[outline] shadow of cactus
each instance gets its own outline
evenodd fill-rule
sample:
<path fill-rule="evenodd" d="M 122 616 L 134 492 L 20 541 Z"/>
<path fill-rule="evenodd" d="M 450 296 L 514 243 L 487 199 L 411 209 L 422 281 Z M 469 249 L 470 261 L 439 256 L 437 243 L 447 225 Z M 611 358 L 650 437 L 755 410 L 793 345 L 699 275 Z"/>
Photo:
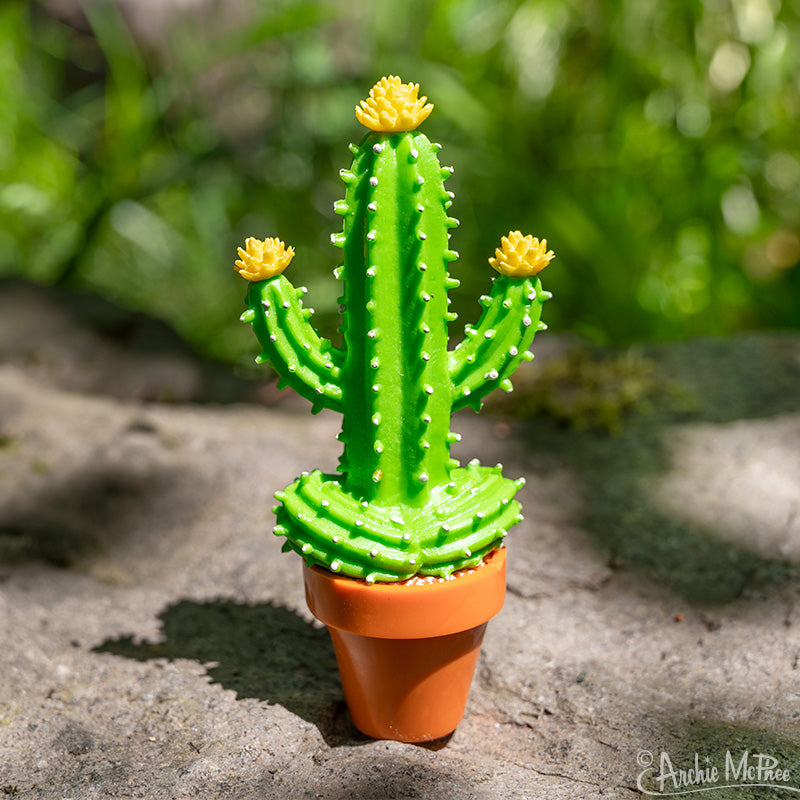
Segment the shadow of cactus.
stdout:
<path fill-rule="evenodd" d="M 112 654 L 144 662 L 159 659 L 193 659 L 204 665 L 211 680 L 243 698 L 248 697 L 281 705 L 289 711 L 316 725 L 329 745 L 352 744 L 365 738 L 353 728 L 345 709 L 334 652 L 326 629 L 308 623 L 288 608 L 266 603 L 250 605 L 227 600 L 200 602 L 182 600 L 164 610 L 160 615 L 164 638 L 159 642 L 137 642 L 130 636 L 107 640 L 94 648 L 94 652 Z"/>

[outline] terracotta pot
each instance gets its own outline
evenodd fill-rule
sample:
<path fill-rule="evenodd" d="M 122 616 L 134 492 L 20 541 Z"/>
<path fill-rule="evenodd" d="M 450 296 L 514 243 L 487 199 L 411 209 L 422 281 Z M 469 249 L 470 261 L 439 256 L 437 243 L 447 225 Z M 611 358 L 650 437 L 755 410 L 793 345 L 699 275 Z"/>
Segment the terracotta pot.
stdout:
<path fill-rule="evenodd" d="M 501 610 L 505 596 L 505 548 L 492 552 L 478 568 L 458 572 L 453 579 L 372 584 L 336 575 L 319 567 L 304 567 L 306 598 L 311 612 L 327 626 L 333 642 L 345 696 L 355 726 L 370 737 L 420 743 L 451 734 L 462 718 L 487 621 Z"/>

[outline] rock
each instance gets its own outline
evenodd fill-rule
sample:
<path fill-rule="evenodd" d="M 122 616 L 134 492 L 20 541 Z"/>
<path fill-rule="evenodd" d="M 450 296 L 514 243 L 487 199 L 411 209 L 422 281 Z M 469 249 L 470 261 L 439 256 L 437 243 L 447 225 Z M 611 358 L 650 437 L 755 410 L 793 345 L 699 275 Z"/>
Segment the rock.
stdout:
<path fill-rule="evenodd" d="M 633 798 L 654 784 L 646 761 L 666 751 L 676 766 L 692 767 L 695 751 L 724 766 L 726 751 L 770 754 L 792 773 L 786 784 L 800 789 L 797 684 L 800 638 L 797 600 L 800 553 L 800 335 L 761 335 L 658 346 L 643 351 L 668 389 L 649 395 L 646 409 L 626 408 L 616 434 L 497 409 L 498 416 L 459 414 L 454 426 L 463 436 L 456 455 L 504 464 L 506 474 L 528 478 L 521 495 L 526 519 L 508 536 L 510 564 L 506 607 L 489 626 L 465 720 L 449 740 L 428 748 L 366 740 L 353 729 L 343 705 L 330 644 L 305 607 L 299 565 L 271 534 L 273 493 L 308 468 L 336 469 L 338 418 L 330 413 L 312 417 L 301 402 L 272 407 L 145 402 L 100 391 L 106 364 L 79 335 L 61 328 L 57 376 L 21 357 L 1 315 L 0 350 L 8 361 L 0 371 L 0 793 L 19 798 L 109 797 L 330 798 Z M 143 361 L 119 347 L 114 356 L 119 372 L 136 375 Z M 35 325 L 28 327 L 24 347 L 37 348 Z M 84 373 L 77 385 L 64 378 L 76 364 Z M 553 348 L 550 363 L 581 344 Z M 522 375 L 520 405 L 531 386 Z"/>
<path fill-rule="evenodd" d="M 93 294 L 75 289 L 37 287 L 15 279 L 0 279 L 0 363 L 14 364 L 46 383 L 74 392 L 105 395 L 125 400 L 171 402 L 228 402 L 238 399 L 251 399 L 263 383 L 236 376 L 230 367 L 201 359 L 164 323 L 135 312 L 124 310 Z"/>
<path fill-rule="evenodd" d="M 74 724 L 68 722 L 58 733 L 53 742 L 53 746 L 54 750 L 63 750 L 72 755 L 76 756 L 86 754 L 92 749 L 94 742 L 92 734 L 86 729 Z"/>

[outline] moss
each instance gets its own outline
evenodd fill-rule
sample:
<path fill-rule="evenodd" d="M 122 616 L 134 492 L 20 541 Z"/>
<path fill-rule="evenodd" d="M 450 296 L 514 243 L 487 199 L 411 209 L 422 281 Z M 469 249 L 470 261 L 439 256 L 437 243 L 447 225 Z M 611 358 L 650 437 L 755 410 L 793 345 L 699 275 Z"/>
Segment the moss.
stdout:
<path fill-rule="evenodd" d="M 634 349 L 611 355 L 600 354 L 580 349 L 549 361 L 529 384 L 519 385 L 517 391 L 507 399 L 493 402 L 494 408 L 513 417 L 526 418 L 545 416 L 568 428 L 579 431 L 591 430 L 609 433 L 619 433 L 625 421 L 633 416 L 652 412 L 659 399 L 667 398 L 672 405 L 684 406 L 690 401 L 687 393 L 678 386 L 659 376 L 656 362 Z"/>

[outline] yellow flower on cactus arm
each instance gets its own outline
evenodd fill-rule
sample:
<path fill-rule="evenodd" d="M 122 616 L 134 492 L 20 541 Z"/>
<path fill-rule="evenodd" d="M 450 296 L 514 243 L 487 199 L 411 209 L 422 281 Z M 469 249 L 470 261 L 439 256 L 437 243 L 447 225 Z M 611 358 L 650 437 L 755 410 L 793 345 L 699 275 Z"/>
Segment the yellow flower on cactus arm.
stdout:
<path fill-rule="evenodd" d="M 414 130 L 427 118 L 433 109 L 433 104 L 427 102 L 427 97 L 418 98 L 419 84 L 403 84 L 400 78 L 396 76 L 383 77 L 370 91 L 369 97 L 361 102 L 355 109 L 356 117 L 361 124 L 376 132 L 400 132 Z"/>
<path fill-rule="evenodd" d="M 540 241 L 530 235 L 524 236 L 518 231 L 513 231 L 501 239 L 501 247 L 496 249 L 494 257 L 489 258 L 489 262 L 492 267 L 503 275 L 514 277 L 527 277 L 535 275 L 545 268 L 554 257 L 553 251 L 548 251 L 546 238 Z"/>
<path fill-rule="evenodd" d="M 259 281 L 271 278 L 283 272 L 294 256 L 294 248 L 285 246 L 284 242 L 277 238 L 268 238 L 262 241 L 250 236 L 246 241 L 246 249 L 238 248 L 240 260 L 236 260 L 234 269 L 243 277 L 251 281 Z"/>

